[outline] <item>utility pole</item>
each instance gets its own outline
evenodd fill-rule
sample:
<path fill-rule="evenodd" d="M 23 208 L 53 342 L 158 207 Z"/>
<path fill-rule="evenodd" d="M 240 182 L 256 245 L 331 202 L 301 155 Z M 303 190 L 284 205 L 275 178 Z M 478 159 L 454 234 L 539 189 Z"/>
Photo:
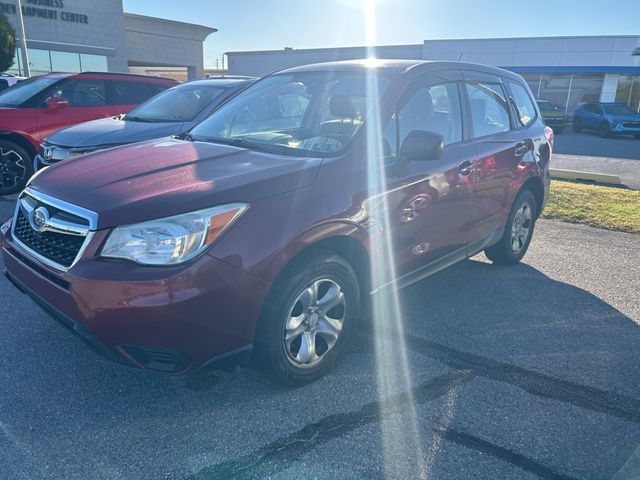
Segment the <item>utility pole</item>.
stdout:
<path fill-rule="evenodd" d="M 17 12 L 19 25 L 19 29 L 21 38 L 21 49 L 22 65 L 23 69 L 22 72 L 24 76 L 29 77 L 31 76 L 28 55 L 26 37 L 23 16 L 21 0 L 16 0 Z"/>

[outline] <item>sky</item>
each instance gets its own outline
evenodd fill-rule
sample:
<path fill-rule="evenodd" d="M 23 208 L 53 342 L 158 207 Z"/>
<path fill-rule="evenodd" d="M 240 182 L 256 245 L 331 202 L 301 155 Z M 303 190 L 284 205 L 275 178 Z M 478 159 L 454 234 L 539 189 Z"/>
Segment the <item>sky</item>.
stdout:
<path fill-rule="evenodd" d="M 205 67 L 214 67 L 225 51 L 280 49 L 285 47 L 311 48 L 366 45 L 363 4 L 368 1 L 375 2 L 376 16 L 376 45 L 416 44 L 428 39 L 590 35 L 640 35 L 640 0 L 617 0 L 610 3 L 598 0 L 343 0 L 123 0 L 124 10 L 128 12 L 160 17 L 214 27 L 219 30 L 206 40 L 204 49 Z"/>

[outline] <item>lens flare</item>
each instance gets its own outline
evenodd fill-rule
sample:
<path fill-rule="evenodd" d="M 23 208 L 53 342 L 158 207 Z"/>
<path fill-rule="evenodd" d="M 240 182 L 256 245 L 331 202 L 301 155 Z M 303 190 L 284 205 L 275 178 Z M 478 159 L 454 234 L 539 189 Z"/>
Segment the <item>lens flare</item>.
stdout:
<path fill-rule="evenodd" d="M 381 119 L 379 106 L 373 105 L 366 124 L 367 150 L 368 203 L 372 208 L 369 213 L 374 227 L 370 236 L 372 282 L 374 286 L 385 285 L 395 280 L 396 274 L 393 242 L 390 233 L 389 208 L 386 196 L 386 183 L 383 152 Z M 374 294 L 372 300 L 372 311 L 378 394 L 382 402 L 391 395 L 403 392 L 411 392 L 412 383 L 403 331 L 403 317 L 398 294 L 395 290 L 388 294 Z M 385 472 L 387 478 L 397 478 L 399 473 L 409 471 L 418 478 L 427 478 L 427 462 L 421 444 L 415 402 L 412 397 L 407 409 L 397 416 L 382 417 L 382 428 Z M 364 12 L 367 52 L 367 75 L 366 79 L 367 99 L 379 99 L 376 69 L 377 64 L 375 48 L 376 34 L 376 4 L 374 0 L 365 1 Z"/>

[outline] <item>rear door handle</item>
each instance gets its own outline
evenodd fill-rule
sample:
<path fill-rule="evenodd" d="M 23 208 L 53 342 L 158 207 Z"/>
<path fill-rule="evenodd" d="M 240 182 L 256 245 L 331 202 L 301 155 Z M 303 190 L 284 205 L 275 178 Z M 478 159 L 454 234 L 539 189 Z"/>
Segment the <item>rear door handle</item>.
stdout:
<path fill-rule="evenodd" d="M 473 169 L 474 165 L 474 163 L 468 160 L 466 160 L 459 164 L 458 169 L 459 174 L 462 175 L 466 176 L 466 175 L 470 174 Z"/>

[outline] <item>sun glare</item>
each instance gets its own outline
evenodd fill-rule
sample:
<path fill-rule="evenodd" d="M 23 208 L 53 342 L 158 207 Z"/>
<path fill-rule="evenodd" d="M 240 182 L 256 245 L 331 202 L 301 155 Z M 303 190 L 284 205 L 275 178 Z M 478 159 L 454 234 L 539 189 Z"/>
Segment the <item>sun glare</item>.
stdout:
<path fill-rule="evenodd" d="M 375 351 L 378 394 L 382 403 L 391 395 L 403 392 L 411 392 L 412 384 L 406 347 L 404 342 L 403 319 L 398 293 L 394 291 L 388 294 L 375 294 L 372 299 L 372 316 Z M 382 134 L 382 121 L 379 109 L 374 107 L 367 122 L 367 171 L 369 204 L 375 204 L 375 210 L 370 212 L 375 230 L 370 231 L 372 281 L 374 285 L 386 285 L 395 281 L 396 275 L 393 242 L 391 237 L 388 210 L 388 201 L 385 195 L 386 183 L 383 159 Z M 411 396 L 409 405 L 401 415 L 389 415 L 382 418 L 382 428 L 385 470 L 387 478 L 397 478 L 398 473 L 408 470 L 418 478 L 427 478 L 427 462 L 421 446 L 415 403 Z M 376 34 L 376 1 L 365 0 L 363 5 L 367 52 L 367 66 L 375 66 L 378 61 L 375 54 Z M 367 95 L 369 99 L 379 98 L 376 70 L 372 68 L 367 70 Z M 412 465 L 406 465 L 410 457 Z"/>

